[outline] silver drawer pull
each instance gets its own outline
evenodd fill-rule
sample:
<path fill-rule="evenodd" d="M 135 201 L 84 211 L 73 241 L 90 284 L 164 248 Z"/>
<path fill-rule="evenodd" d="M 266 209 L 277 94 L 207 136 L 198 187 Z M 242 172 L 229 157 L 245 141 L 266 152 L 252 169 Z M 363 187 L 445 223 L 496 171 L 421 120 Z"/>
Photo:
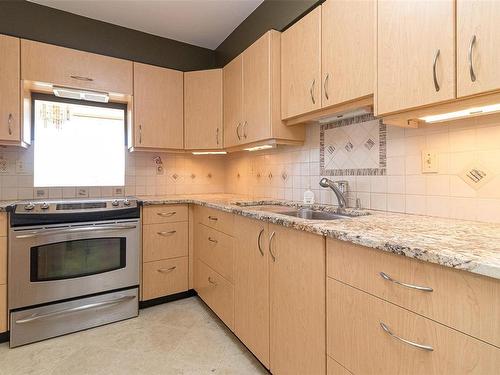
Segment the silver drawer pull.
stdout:
<path fill-rule="evenodd" d="M 469 71 L 471 81 L 474 82 L 476 81 L 476 75 L 474 70 L 473 57 L 473 52 L 474 46 L 476 42 L 476 35 L 473 35 L 469 47 L 468 55 Z"/>
<path fill-rule="evenodd" d="M 170 236 L 176 233 L 178 231 L 174 230 L 171 230 L 173 231 L 169 231 L 167 232 L 165 231 L 157 232 L 158 235 L 166 237 Z"/>
<path fill-rule="evenodd" d="M 176 214 L 176 213 L 174 210 L 173 212 L 169 212 L 165 213 L 161 212 L 157 213 L 158 216 L 165 217 L 170 217 Z"/>
<path fill-rule="evenodd" d="M 158 269 L 157 272 L 164 273 L 168 273 L 176 269 L 176 266 L 174 266 L 166 269 L 162 268 L 163 269 Z"/>
<path fill-rule="evenodd" d="M 264 227 L 259 233 L 258 237 L 258 241 L 257 242 L 259 251 L 262 257 L 263 255 L 264 257 L 264 251 L 262 250 L 261 241 L 262 234 L 264 233 Z"/>
<path fill-rule="evenodd" d="M 438 82 L 436 68 L 439 56 L 440 56 L 440 49 L 438 49 L 434 57 L 433 66 L 433 79 L 436 93 L 440 91 L 440 86 Z"/>
<path fill-rule="evenodd" d="M 8 117 L 8 134 L 11 135 L 12 135 L 12 127 L 13 119 L 13 115 L 10 113 Z"/>
<path fill-rule="evenodd" d="M 210 276 L 208 278 L 208 282 L 213 285 L 216 286 L 217 286 L 217 283 L 212 280 Z"/>
<path fill-rule="evenodd" d="M 382 278 L 386 280 L 394 283 L 401 286 L 426 292 L 432 292 L 434 288 L 409 284 L 392 279 L 389 275 L 383 272 L 378 273 Z"/>
<path fill-rule="evenodd" d="M 73 313 L 101 307 L 113 305 L 131 300 L 136 298 L 136 296 L 121 296 L 121 297 L 114 299 L 106 301 L 98 302 L 80 306 L 75 307 L 38 315 L 36 313 L 26 318 L 18 320 L 14 323 L 18 324 L 22 324 L 29 323 L 34 321 L 71 313 Z"/>
<path fill-rule="evenodd" d="M 208 237 L 208 239 L 209 241 L 217 244 L 219 242 L 217 240 L 210 237 Z"/>
<path fill-rule="evenodd" d="M 272 242 L 274 237 L 276 233 L 274 232 L 272 232 L 271 236 L 270 234 L 268 249 L 274 263 L 275 261 L 276 263 L 276 257 L 273 252 L 272 249 Z"/>
<path fill-rule="evenodd" d="M 219 219 L 217 217 L 209 216 L 208 215 L 208 219 L 212 221 L 216 221 Z"/>
<path fill-rule="evenodd" d="M 419 344 L 402 338 L 396 335 L 391 331 L 387 325 L 380 321 L 380 325 L 383 330 L 392 337 L 400 341 L 416 348 L 421 349 L 427 351 L 434 351 L 433 347 L 426 345 Z"/>
<path fill-rule="evenodd" d="M 74 75 L 70 75 L 71 78 L 77 80 L 88 82 L 90 82 L 94 81 L 94 79 L 87 77 Z"/>

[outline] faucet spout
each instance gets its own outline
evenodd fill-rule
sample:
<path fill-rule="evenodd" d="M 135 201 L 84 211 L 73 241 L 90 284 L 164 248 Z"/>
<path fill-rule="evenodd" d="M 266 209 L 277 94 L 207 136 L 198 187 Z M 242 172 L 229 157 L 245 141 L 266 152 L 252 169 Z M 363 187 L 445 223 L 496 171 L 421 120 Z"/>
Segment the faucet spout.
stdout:
<path fill-rule="evenodd" d="M 347 181 L 343 181 L 335 182 L 326 178 L 322 178 L 319 183 L 320 187 L 330 188 L 332 189 L 338 201 L 338 205 L 340 209 L 345 209 L 347 205 L 345 195 L 344 195 L 347 190 Z"/>

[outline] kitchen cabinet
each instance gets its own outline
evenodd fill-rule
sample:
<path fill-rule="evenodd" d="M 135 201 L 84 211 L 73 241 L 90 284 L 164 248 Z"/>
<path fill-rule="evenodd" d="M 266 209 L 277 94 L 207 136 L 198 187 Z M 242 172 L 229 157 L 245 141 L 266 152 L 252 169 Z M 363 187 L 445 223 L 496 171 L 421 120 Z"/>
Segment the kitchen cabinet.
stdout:
<path fill-rule="evenodd" d="M 196 257 L 215 270 L 223 277 L 232 283 L 234 279 L 233 265 L 234 267 L 234 260 L 233 237 L 206 226 L 200 223 L 195 223 L 195 235 Z"/>
<path fill-rule="evenodd" d="M 188 257 L 175 258 L 148 262 L 143 264 L 143 287 L 142 292 L 143 300 L 149 300 L 166 296 L 186 291 L 188 290 Z"/>
<path fill-rule="evenodd" d="M 173 222 L 175 223 L 149 224 L 143 225 L 143 261 L 146 262 L 161 259 L 165 259 L 189 255 L 188 254 L 188 222 Z"/>
<path fill-rule="evenodd" d="M 237 251 L 235 255 L 235 333 L 238 337 L 268 369 L 270 365 L 270 339 L 269 330 L 270 326 L 269 295 L 269 264 L 268 241 L 269 236 L 267 223 L 259 220 L 252 220 L 238 215 L 235 219 L 235 239 Z"/>
<path fill-rule="evenodd" d="M 297 144 L 302 142 L 305 136 L 304 129 L 295 127 L 285 127 L 280 118 L 280 85 L 281 81 L 280 68 L 280 33 L 271 29 L 249 47 L 240 55 L 224 67 L 224 120 L 225 148 L 232 148 L 243 145 L 266 141 Z"/>
<path fill-rule="evenodd" d="M 317 7 L 303 18 L 282 33 L 281 44 L 281 73 L 282 77 L 281 92 L 281 118 L 286 119 L 319 109 L 321 108 L 321 7 Z"/>
<path fill-rule="evenodd" d="M 326 297 L 325 284 L 326 272 L 325 237 L 301 231 L 286 228 L 279 225 L 269 224 L 270 238 L 269 242 L 270 262 L 270 350 L 271 372 L 276 375 L 287 374 L 326 374 L 326 334 L 325 329 Z"/>
<path fill-rule="evenodd" d="M 133 101 L 134 113 L 132 144 L 133 149 L 156 150 L 182 150 L 184 145 L 183 114 L 183 72 L 134 62 L 134 97 Z"/>
<path fill-rule="evenodd" d="M 0 213 L 0 333 L 7 331 L 7 314 L 8 316 L 7 307 L 7 217 L 6 213 Z"/>
<path fill-rule="evenodd" d="M 435 1 L 413 1 L 377 1 L 377 72 L 376 111 L 378 115 L 388 114 L 405 110 L 412 108 L 434 104 L 455 98 L 455 2 L 451 0 Z"/>
<path fill-rule="evenodd" d="M 500 89 L 500 77 L 498 73 L 498 64 L 500 60 L 500 26 L 498 21 L 500 17 L 500 2 L 496 1 L 464 0 L 458 0 L 456 4 L 457 10 L 457 96 L 461 97 L 478 94 Z"/>
<path fill-rule="evenodd" d="M 375 66 L 374 62 L 375 50 L 374 42 L 375 20 L 375 4 L 369 1 L 328 0 L 321 5 L 321 70 L 322 74 L 321 97 L 321 107 L 323 108 L 354 100 L 366 96 L 373 95 L 374 89 Z"/>
<path fill-rule="evenodd" d="M 21 105 L 20 100 L 21 96 L 20 91 L 20 39 L 0 34 L 0 143 L 21 142 Z"/>
<path fill-rule="evenodd" d="M 132 62 L 125 60 L 110 57 L 47 44 L 23 39 L 21 43 L 21 79 L 36 82 L 43 82 L 63 86 L 131 95 L 133 91 Z"/>
<path fill-rule="evenodd" d="M 223 146 L 223 124 L 222 107 L 223 103 L 222 70 L 220 69 L 198 71 L 184 73 L 184 127 L 185 149 L 193 150 L 214 149 L 221 149 Z"/>

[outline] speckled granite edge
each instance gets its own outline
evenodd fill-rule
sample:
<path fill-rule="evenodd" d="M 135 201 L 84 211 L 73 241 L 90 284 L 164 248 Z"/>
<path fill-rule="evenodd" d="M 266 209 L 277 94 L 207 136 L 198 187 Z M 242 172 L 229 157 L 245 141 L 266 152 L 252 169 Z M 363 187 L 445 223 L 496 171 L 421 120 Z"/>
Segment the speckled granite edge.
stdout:
<path fill-rule="evenodd" d="M 298 203 L 268 200 L 253 201 L 241 198 L 211 198 L 207 195 L 207 199 L 195 197 L 175 198 L 142 198 L 143 205 L 180 204 L 194 204 L 240 215 L 250 218 L 261 220 L 351 243 L 376 249 L 485 276 L 500 279 L 500 225 L 476 222 L 436 218 L 432 217 L 371 211 L 369 215 L 330 221 L 314 221 L 255 210 L 248 206 L 258 204 L 284 204 L 292 206 L 302 206 Z M 317 206 L 326 210 L 335 210 L 334 207 Z"/>

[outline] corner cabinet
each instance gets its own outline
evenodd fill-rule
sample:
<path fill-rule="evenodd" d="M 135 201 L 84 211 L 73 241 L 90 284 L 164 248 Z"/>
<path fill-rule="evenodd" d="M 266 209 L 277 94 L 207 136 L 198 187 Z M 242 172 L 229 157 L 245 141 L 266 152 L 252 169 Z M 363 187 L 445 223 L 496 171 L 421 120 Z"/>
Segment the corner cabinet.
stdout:
<path fill-rule="evenodd" d="M 243 145 L 255 144 L 262 141 L 270 141 L 276 143 L 286 143 L 297 144 L 303 142 L 305 135 L 304 130 L 299 128 L 287 128 L 280 120 L 280 86 L 281 82 L 280 67 L 280 39 L 281 35 L 278 31 L 270 30 L 255 42 L 240 55 L 224 67 L 224 140 L 226 148 L 233 148 Z"/>
<path fill-rule="evenodd" d="M 219 69 L 188 72 L 184 73 L 184 129 L 185 149 L 192 150 L 213 150 L 222 149 L 223 145 L 223 130 L 222 107 L 223 103 L 222 88 L 222 70 Z"/>
<path fill-rule="evenodd" d="M 183 85 L 183 72 L 134 62 L 134 93 L 133 102 L 134 114 L 131 138 L 129 142 L 134 150 L 182 150 L 184 146 L 183 115 L 184 90 Z"/>

